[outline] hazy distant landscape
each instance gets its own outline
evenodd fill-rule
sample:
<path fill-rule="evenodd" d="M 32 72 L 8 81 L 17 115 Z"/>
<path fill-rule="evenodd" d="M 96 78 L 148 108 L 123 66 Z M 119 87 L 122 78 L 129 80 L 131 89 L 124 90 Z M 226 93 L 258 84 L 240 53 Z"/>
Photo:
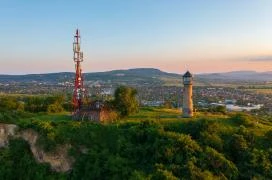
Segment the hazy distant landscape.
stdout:
<path fill-rule="evenodd" d="M 0 38 L 0 180 L 267 180 L 272 179 L 272 7 L 272 1 L 236 0 L 221 1 L 215 0 L 174 1 L 158 0 L 102 0 L 89 0 L 74 1 L 70 0 L 26 1 L 13 0 L 0 2 Z"/>
<path fill-rule="evenodd" d="M 93 81 L 97 80 L 106 81 L 110 80 L 112 83 L 119 82 L 128 82 L 132 81 L 136 82 L 162 83 L 168 84 L 169 82 L 174 81 L 179 82 L 182 78 L 182 74 L 168 73 L 162 71 L 158 69 L 146 68 L 137 68 L 135 69 L 121 70 L 117 70 L 102 72 L 84 73 L 84 77 L 86 81 Z M 233 82 L 237 81 L 256 82 L 272 82 L 272 71 L 268 72 L 242 71 L 233 71 L 235 72 L 216 73 L 194 74 L 194 76 L 196 83 L 215 82 Z M 28 83 L 33 81 L 47 83 L 57 83 L 67 81 L 72 81 L 75 74 L 71 72 L 61 72 L 59 73 L 36 74 L 18 75 L 0 75 L 0 83 L 14 82 L 15 83 Z M 179 85 L 178 83 L 175 85 Z"/>

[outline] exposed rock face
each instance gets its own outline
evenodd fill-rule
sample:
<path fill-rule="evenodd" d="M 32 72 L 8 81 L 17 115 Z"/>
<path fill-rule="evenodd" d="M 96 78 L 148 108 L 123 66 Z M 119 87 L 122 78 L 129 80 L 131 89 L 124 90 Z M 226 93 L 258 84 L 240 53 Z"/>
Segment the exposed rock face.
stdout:
<path fill-rule="evenodd" d="M 8 139 L 10 136 L 14 136 L 16 131 L 16 129 L 17 129 L 19 128 L 15 125 L 11 124 L 1 124 L 0 122 L 0 148 L 3 147 L 7 146 L 8 144 Z"/>
<path fill-rule="evenodd" d="M 40 148 L 36 145 L 36 144 L 38 137 L 38 133 L 31 129 L 24 130 L 16 132 L 19 128 L 15 125 L 9 124 L 0 124 L 0 148 L 8 145 L 8 141 L 9 137 L 22 138 L 29 143 L 33 155 L 38 162 L 43 163 L 48 163 L 50 164 L 52 169 L 58 172 L 65 172 L 71 169 L 72 167 L 73 159 L 68 156 L 68 151 L 70 147 L 70 145 L 66 145 L 58 146 L 54 152 L 45 152 Z"/>

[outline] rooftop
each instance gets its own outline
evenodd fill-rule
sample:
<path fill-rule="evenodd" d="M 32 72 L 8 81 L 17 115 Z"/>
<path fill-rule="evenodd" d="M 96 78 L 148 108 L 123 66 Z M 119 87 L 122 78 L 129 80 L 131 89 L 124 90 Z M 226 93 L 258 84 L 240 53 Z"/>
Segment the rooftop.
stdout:
<path fill-rule="evenodd" d="M 185 77 L 192 77 L 192 74 L 188 71 L 182 76 Z"/>

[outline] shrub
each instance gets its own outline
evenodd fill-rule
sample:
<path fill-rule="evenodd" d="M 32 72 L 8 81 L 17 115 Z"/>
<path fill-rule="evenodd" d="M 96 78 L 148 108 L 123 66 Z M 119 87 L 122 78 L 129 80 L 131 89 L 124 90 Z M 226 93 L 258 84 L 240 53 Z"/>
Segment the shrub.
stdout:
<path fill-rule="evenodd" d="M 218 152 L 215 149 L 208 147 L 205 150 L 205 158 L 210 167 L 208 168 L 213 171 L 218 175 L 219 175 L 222 173 L 229 179 L 235 179 L 238 175 L 238 170 L 234 163 L 226 159 L 223 154 L 222 154 Z"/>
<path fill-rule="evenodd" d="M 63 107 L 59 104 L 57 103 L 53 103 L 55 104 L 50 104 L 47 109 L 47 112 L 50 113 L 58 113 L 63 111 Z"/>
<path fill-rule="evenodd" d="M 255 120 L 251 117 L 245 114 L 241 113 L 238 113 L 234 115 L 231 118 L 231 120 L 235 122 L 236 124 L 245 126 L 246 127 L 251 127 L 255 126 L 255 122 L 254 122 Z"/>

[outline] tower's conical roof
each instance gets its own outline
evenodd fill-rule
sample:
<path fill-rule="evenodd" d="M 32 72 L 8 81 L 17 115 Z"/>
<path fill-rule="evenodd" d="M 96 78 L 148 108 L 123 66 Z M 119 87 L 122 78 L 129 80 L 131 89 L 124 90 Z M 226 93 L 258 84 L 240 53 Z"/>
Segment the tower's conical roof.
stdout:
<path fill-rule="evenodd" d="M 188 71 L 182 76 L 185 77 L 192 77 L 192 74 Z"/>

